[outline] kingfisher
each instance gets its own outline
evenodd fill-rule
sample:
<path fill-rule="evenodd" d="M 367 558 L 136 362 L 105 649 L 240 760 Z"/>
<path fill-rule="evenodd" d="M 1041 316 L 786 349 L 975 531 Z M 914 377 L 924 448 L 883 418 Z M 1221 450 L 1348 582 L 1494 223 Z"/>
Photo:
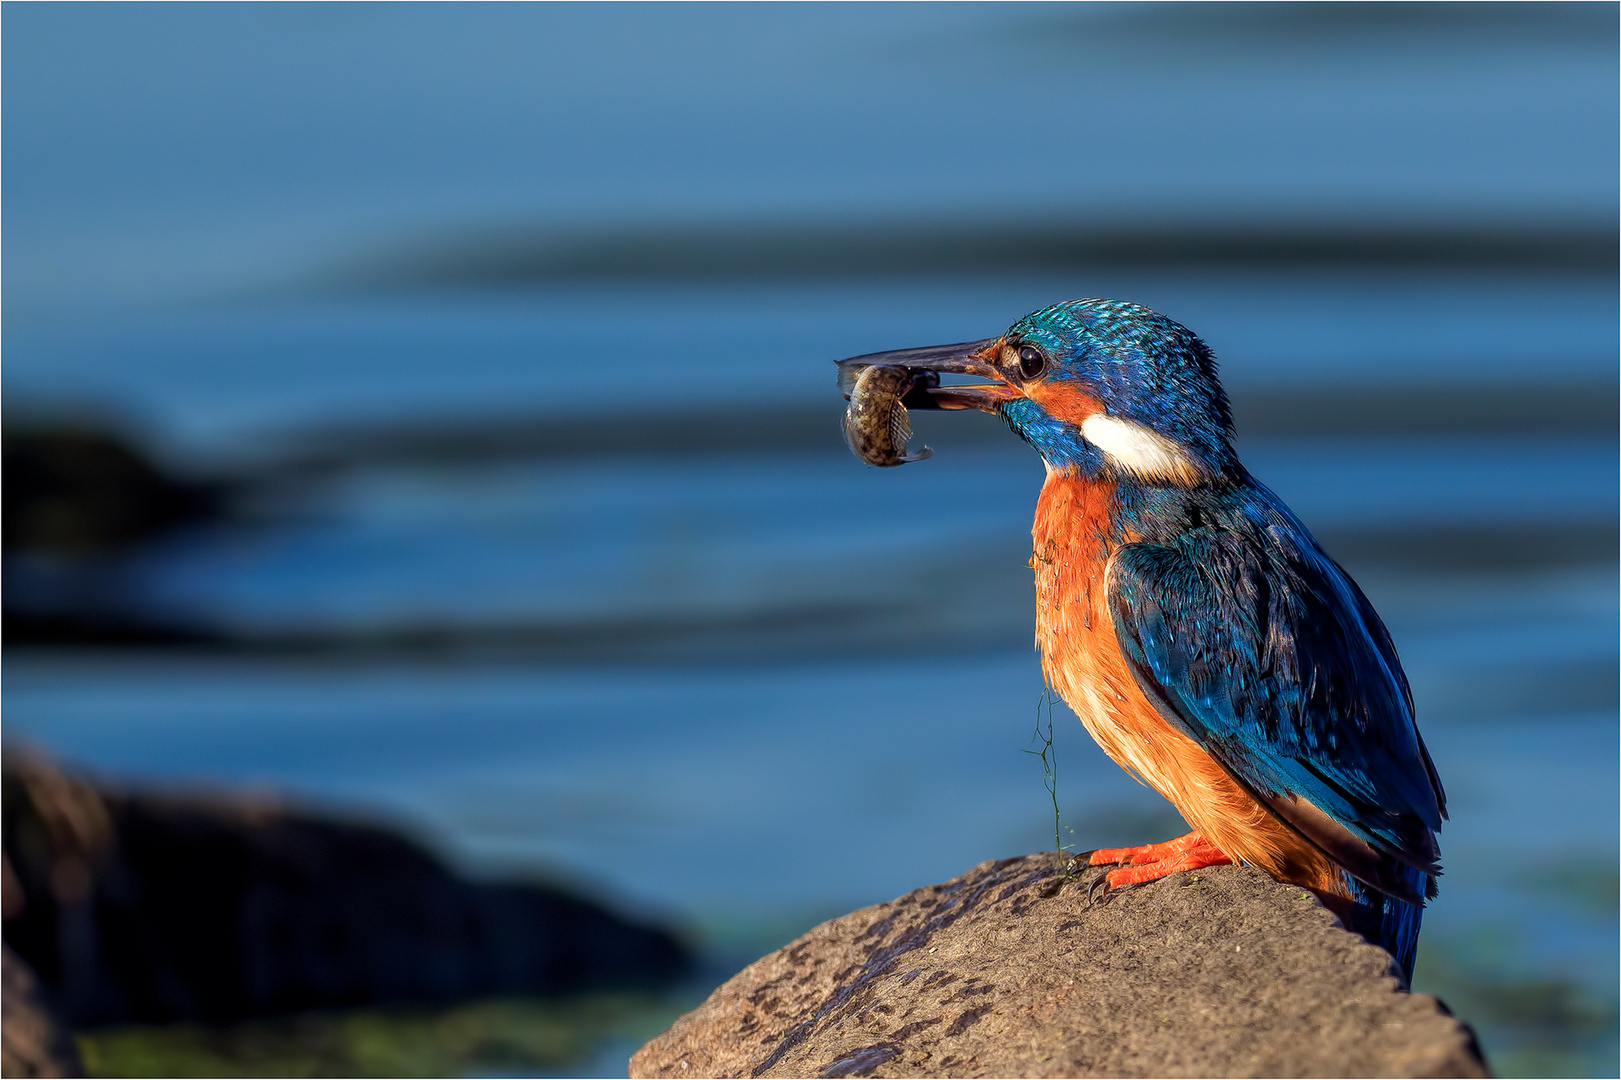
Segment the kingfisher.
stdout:
<path fill-rule="evenodd" d="M 839 362 L 846 387 L 875 365 L 910 371 L 905 407 L 993 412 L 1041 455 L 1047 469 L 1031 528 L 1038 646 L 1044 677 L 1110 758 L 1175 805 L 1192 830 L 1168 842 L 1090 852 L 1110 889 L 1150 882 L 1168 874 L 1228 863 L 1250 865 L 1312 892 L 1351 929 L 1388 950 L 1410 984 L 1423 906 L 1436 896 L 1445 793 L 1416 724 L 1412 696 L 1390 635 L 1366 596 L 1280 498 L 1249 474 L 1233 449 L 1234 426 L 1211 349 L 1188 328 L 1146 307 L 1115 299 L 1077 299 L 1037 310 L 992 339 L 863 355 Z"/>

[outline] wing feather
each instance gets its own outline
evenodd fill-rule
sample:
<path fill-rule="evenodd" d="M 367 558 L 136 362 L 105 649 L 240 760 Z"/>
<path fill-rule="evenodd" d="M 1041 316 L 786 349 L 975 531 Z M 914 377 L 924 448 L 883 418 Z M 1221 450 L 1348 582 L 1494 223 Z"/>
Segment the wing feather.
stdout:
<path fill-rule="evenodd" d="M 1445 796 L 1414 721 L 1410 691 L 1388 634 L 1363 594 L 1281 505 L 1262 488 L 1263 504 L 1238 521 L 1257 523 L 1257 528 L 1204 528 L 1173 545 L 1134 542 L 1119 549 L 1110 562 L 1107 588 L 1118 640 L 1138 683 L 1170 723 L 1198 742 L 1271 811 L 1365 884 L 1404 899 L 1415 898 L 1400 866 L 1439 874 L 1436 834 L 1445 816 Z"/>

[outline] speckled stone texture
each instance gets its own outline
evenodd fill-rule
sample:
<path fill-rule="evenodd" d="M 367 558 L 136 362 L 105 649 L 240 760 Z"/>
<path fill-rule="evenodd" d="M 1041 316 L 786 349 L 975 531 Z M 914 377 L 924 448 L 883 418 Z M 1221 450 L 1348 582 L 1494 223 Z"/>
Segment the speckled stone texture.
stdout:
<path fill-rule="evenodd" d="M 1249 869 L 1227 866 L 1178 875 L 1093 900 L 1090 889 L 1102 872 L 1050 853 L 982 864 L 955 880 L 832 920 L 746 968 L 631 1058 L 632 1077 L 1045 1077 L 1320 1076 L 1477 1077 L 1489 1075 L 1471 1033 L 1431 997 L 1402 993 L 1388 954 L 1344 930 L 1313 896 Z"/>

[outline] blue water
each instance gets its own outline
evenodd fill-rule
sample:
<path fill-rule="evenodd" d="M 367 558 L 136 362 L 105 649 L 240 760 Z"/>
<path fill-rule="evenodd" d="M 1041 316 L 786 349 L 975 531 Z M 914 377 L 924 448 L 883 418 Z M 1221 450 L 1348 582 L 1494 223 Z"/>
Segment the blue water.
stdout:
<path fill-rule="evenodd" d="M 249 518 L 161 543 L 129 571 L 144 602 L 241 633 L 360 635 L 421 626 L 461 633 L 528 627 L 605 638 L 564 664 L 542 650 L 283 657 L 14 653 L 6 661 L 7 734 L 122 779 L 243 785 L 406 824 L 469 869 L 559 875 L 744 955 L 816 920 L 954 875 L 976 862 L 1052 844 L 1054 821 L 1030 738 L 1043 688 L 1029 641 L 1028 526 L 1042 467 L 1016 440 L 953 443 L 949 421 L 933 424 L 936 459 L 895 471 L 863 468 L 838 445 L 831 402 L 828 446 L 663 459 L 597 457 L 360 464 L 276 495 Z M 1452 799 L 1442 895 L 1427 917 L 1419 981 L 1459 1002 L 1460 985 L 1576 996 L 1578 1047 L 1550 1058 L 1544 1044 L 1567 1036 L 1477 1015 L 1487 1046 L 1512 1071 L 1606 1068 L 1601 1035 L 1616 1003 L 1616 573 L 1612 561 L 1529 560 L 1446 569 L 1404 556 L 1401 537 L 1418 529 L 1613 528 L 1618 485 L 1613 436 L 1558 432 L 1240 437 L 1245 462 L 1327 538 L 1381 528 L 1395 538 L 1351 568 L 1389 623 L 1413 684 L 1423 728 Z M 1015 302 L 1011 285 L 959 290 L 689 290 L 649 302 L 644 290 L 577 290 L 565 297 L 270 309 L 143 321 L 86 336 L 17 334 L 7 379 L 49 398 L 104 386 L 110 400 L 147 400 L 176 464 L 267 461 L 312 424 L 570 408 L 556 381 L 583 354 L 603 358 L 592 406 L 623 396 L 626 417 L 735 400 L 740 411 L 833 397 L 830 359 L 858 348 L 987 332 L 969 318 Z M 1358 363 L 1345 335 L 1393 336 L 1382 321 L 1355 328 L 1345 279 L 1162 284 L 1188 311 L 1213 313 L 1233 386 L 1434 385 L 1489 386 L 1530 354 L 1551 383 L 1592 378 L 1610 324 L 1597 292 L 1545 284 L 1544 300 L 1564 307 L 1563 349 L 1544 354 L 1524 313 L 1452 282 L 1361 285 L 1395 324 L 1436 345 L 1421 365 Z M 1083 847 L 1164 838 L 1181 827 L 1171 808 L 1107 761 L 1060 706 L 1057 745 L 1064 842 Z M 566 316 L 636 311 L 616 332 L 644 347 L 609 357 Z M 790 345 L 684 375 L 708 353 L 776 324 Z M 332 374 L 279 385 L 275 359 L 290 355 Z M 1290 300 L 1291 319 L 1271 319 L 1266 290 Z M 618 633 L 646 634 L 646 646 L 613 646 Z"/>
<path fill-rule="evenodd" d="M 1601 225 L 1615 220 L 1615 12 L 1604 5 L 1458 8 L 963 4 L 834 7 L 700 6 L 593 9 L 567 6 L 98 9 L 19 5 L 4 14 L 7 317 L 76 322 L 87 309 L 181 302 L 327 278 L 359 263 L 390 261 L 448 234 L 701 220 L 879 221 L 1054 213 L 1102 222 Z"/>
<path fill-rule="evenodd" d="M 1035 306 L 1079 296 L 1121 296 L 1147 304 L 1197 329 L 1215 350 L 1230 388 L 1401 383 L 1515 383 L 1535 357 L 1534 377 L 1552 382 L 1613 376 L 1617 343 L 1613 281 L 1600 276 L 1497 271 L 1455 274 L 1316 272 L 1089 272 L 1028 278 L 807 284 L 563 286 L 534 290 L 249 303 L 85 316 L 66 322 L 28 323 L 6 332 L 6 390 L 12 403 L 102 405 L 151 428 L 151 434 L 182 451 L 243 454 L 312 426 L 363 421 L 677 409 L 719 402 L 744 406 L 825 400 L 832 359 L 884 347 L 977 338 L 1001 330 Z"/>
<path fill-rule="evenodd" d="M 935 459 L 894 471 L 863 469 L 838 444 L 831 360 L 876 349 L 985 337 L 1042 303 L 1091 294 L 1143 301 L 1196 329 L 1214 347 L 1233 395 L 1363 392 L 1439 403 L 1400 429 L 1239 433 L 1244 461 L 1338 551 L 1390 624 L 1452 804 L 1441 897 L 1428 914 L 1417 979 L 1475 1023 L 1501 1074 L 1614 1074 L 1617 1000 L 1617 576 L 1613 550 L 1560 540 L 1614 534 L 1618 475 L 1613 428 L 1450 420 L 1445 394 L 1525 388 L 1615 396 L 1615 274 L 1557 259 L 1428 265 L 1114 266 L 1038 273 L 992 258 L 982 272 L 864 279 L 659 280 L 397 290 L 386 272 L 494 243 L 676 227 L 940 226 L 1053 218 L 1109 229 L 1365 233 L 1614 234 L 1617 134 L 1613 5 L 11 5 L 3 10 L 6 416 L 87 416 L 127 431 L 180 473 L 266 476 L 240 519 L 163 540 L 105 578 L 127 602 L 261 639 L 363 644 L 306 653 L 8 652 L 5 735 L 130 782 L 247 784 L 407 825 L 468 869 L 557 875 L 688 926 L 714 955 L 743 960 L 824 918 L 1053 841 L 1051 805 L 1029 740 L 1042 690 L 1031 638 L 1028 526 L 1042 467 L 1019 443 L 954 438 L 950 417 L 929 418 Z M 355 461 L 316 477 L 283 466 L 320 440 L 375 428 L 596 417 L 602 441 L 645 420 L 714 408 L 767 417 L 826 403 L 828 446 L 762 444 L 729 454 Z M 1056 732 L 1064 842 L 1081 847 L 1162 839 L 1180 828 L 1169 806 L 1107 762 L 1060 706 Z M 50 590 L 58 568 L 29 564 L 29 587 Z"/>

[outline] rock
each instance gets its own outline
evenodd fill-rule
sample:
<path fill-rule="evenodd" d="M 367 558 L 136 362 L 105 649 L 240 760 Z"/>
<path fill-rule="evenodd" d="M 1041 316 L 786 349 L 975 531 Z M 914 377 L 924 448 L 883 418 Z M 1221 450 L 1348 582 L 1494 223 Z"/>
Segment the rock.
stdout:
<path fill-rule="evenodd" d="M 1433 998 L 1402 992 L 1389 955 L 1344 930 L 1313 896 L 1244 867 L 1211 868 L 1090 900 L 1088 889 L 1102 874 L 1088 867 L 1071 877 L 1070 859 L 1049 853 L 982 864 L 959 878 L 832 920 L 746 968 L 630 1059 L 632 1077 L 1075 1076 L 1488 1076 L 1472 1033 Z"/>
<path fill-rule="evenodd" d="M 389 829 L 292 810 L 273 800 L 221 795 L 161 795 L 104 789 L 37 759 L 11 756 L 5 761 L 3 827 L 7 871 L 5 942 L 29 963 L 74 1025 L 195 1020 L 214 1023 L 299 1010 L 415 1002 L 438 1003 L 491 995 L 555 995 L 591 989 L 656 987 L 686 973 L 689 954 L 669 932 L 628 920 L 587 899 L 539 885 L 470 882 L 455 876 L 420 846 Z"/>
<path fill-rule="evenodd" d="M 221 513 L 224 488 L 218 484 L 186 481 L 168 475 L 130 439 L 106 429 L 83 424 L 28 425 L 8 424 L 0 445 L 0 472 L 3 476 L 3 546 L 7 552 L 18 550 L 47 551 L 62 555 L 121 548 L 146 541 L 176 527 L 215 518 Z"/>
<path fill-rule="evenodd" d="M 83 1077 L 84 1071 L 70 1033 L 44 999 L 33 971 L 7 946 L 0 969 L 4 992 L 0 994 L 0 1077 Z"/>
<path fill-rule="evenodd" d="M 91 422 L 23 422 L 7 423 L 0 451 L 3 491 L 0 535 L 5 553 L 3 620 L 6 644 L 63 645 L 211 644 L 221 636 L 163 611 L 151 610 L 134 568 L 144 546 L 182 529 L 220 520 L 227 512 L 233 485 L 222 480 L 205 481 L 170 475 L 129 436 Z"/>

